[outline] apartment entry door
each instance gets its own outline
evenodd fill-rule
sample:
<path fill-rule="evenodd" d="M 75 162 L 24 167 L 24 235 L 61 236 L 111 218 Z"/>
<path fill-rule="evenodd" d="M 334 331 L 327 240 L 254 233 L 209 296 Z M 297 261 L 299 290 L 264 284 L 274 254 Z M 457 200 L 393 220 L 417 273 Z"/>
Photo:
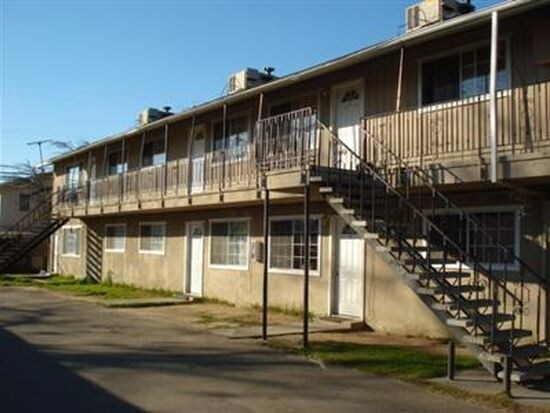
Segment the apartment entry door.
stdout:
<path fill-rule="evenodd" d="M 191 189 L 192 193 L 202 192 L 204 185 L 205 161 L 205 132 L 201 129 L 196 132 L 193 138 L 191 156 Z"/>
<path fill-rule="evenodd" d="M 364 114 L 364 84 L 362 80 L 355 81 L 342 84 L 335 87 L 332 94 L 333 100 L 333 122 L 338 137 L 349 149 L 361 157 L 361 119 Z M 343 169 L 356 169 L 358 162 L 357 158 L 347 149 L 343 149 L 337 155 L 337 166 Z"/>
<path fill-rule="evenodd" d="M 356 317 L 363 317 L 364 277 L 364 241 L 345 223 L 340 221 L 337 226 L 336 249 L 336 291 L 336 313 L 340 315 Z"/>
<path fill-rule="evenodd" d="M 188 224 L 187 231 L 188 246 L 187 257 L 187 284 L 186 293 L 196 296 L 202 296 L 203 282 L 203 269 L 204 259 L 203 255 L 204 247 L 204 226 L 203 222 L 193 222 Z"/>

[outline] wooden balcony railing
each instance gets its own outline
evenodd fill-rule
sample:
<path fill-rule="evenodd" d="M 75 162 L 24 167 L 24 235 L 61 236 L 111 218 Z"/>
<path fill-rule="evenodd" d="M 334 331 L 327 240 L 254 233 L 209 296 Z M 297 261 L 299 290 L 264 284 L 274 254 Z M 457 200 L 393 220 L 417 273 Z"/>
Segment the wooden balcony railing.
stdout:
<path fill-rule="evenodd" d="M 489 101 L 487 96 L 479 96 L 457 102 L 452 102 L 411 110 L 370 116 L 363 119 L 363 129 L 365 133 L 381 141 L 392 152 L 403 159 L 410 165 L 419 165 L 446 160 L 461 160 L 488 155 L 490 150 L 489 141 Z M 550 147 L 550 81 L 498 92 L 497 105 L 498 129 L 498 151 L 500 155 L 509 155 L 533 152 Z M 365 138 L 362 150 L 364 158 L 374 164 L 384 161 L 384 156 L 378 152 L 379 146 Z"/>
<path fill-rule="evenodd" d="M 250 144 L 237 150 L 212 152 L 199 156 L 171 161 L 166 164 L 133 170 L 103 178 L 90 180 L 77 187 L 61 187 L 59 193 L 59 201 L 62 206 L 109 205 L 120 203 L 161 199 L 185 196 L 192 194 L 226 191 L 255 186 L 257 181 L 255 149 L 254 145 Z"/>

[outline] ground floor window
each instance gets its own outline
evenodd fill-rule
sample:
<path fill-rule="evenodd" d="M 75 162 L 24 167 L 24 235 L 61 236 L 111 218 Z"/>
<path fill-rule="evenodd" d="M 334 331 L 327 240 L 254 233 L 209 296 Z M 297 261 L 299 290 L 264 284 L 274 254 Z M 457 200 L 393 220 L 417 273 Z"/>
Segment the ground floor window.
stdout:
<path fill-rule="evenodd" d="M 150 222 L 148 223 L 140 223 L 140 228 L 139 251 L 141 253 L 163 254 L 165 249 L 165 235 L 166 227 L 165 223 Z"/>
<path fill-rule="evenodd" d="M 105 250 L 108 252 L 124 252 L 125 248 L 126 228 L 126 224 L 108 224 L 105 228 Z"/>
<path fill-rule="evenodd" d="M 81 227 L 65 227 L 62 231 L 62 255 L 78 256 L 80 255 L 81 235 Z"/>
<path fill-rule="evenodd" d="M 515 207 L 496 207 L 489 210 L 469 210 L 470 214 L 480 226 L 466 225 L 463 219 L 457 214 L 437 214 L 434 218 L 434 223 L 455 241 L 466 248 L 470 256 L 476 257 L 479 262 L 484 264 L 515 265 L 515 257 L 520 255 L 520 210 Z M 497 245 L 505 247 L 504 249 L 498 247 Z M 484 231 L 478 230 L 483 227 Z"/>
<path fill-rule="evenodd" d="M 270 246 L 269 265 L 270 269 L 289 271 L 296 271 L 303 272 L 305 261 L 305 243 L 303 219 L 299 217 L 294 218 L 273 218 L 270 223 Z M 310 246 L 309 250 L 310 270 L 315 273 L 319 268 L 319 245 L 320 223 L 319 218 L 314 218 L 310 220 Z"/>
<path fill-rule="evenodd" d="M 212 221 L 210 231 L 211 236 L 210 259 L 211 266 L 223 266 L 239 268 L 245 268 L 248 264 L 248 248 L 249 222 L 246 220 L 241 220 L 237 221 Z"/>

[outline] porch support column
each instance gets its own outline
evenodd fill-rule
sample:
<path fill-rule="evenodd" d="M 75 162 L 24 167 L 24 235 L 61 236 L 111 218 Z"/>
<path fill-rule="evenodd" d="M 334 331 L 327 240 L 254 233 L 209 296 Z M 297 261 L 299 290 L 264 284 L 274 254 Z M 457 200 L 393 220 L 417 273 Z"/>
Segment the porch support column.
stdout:
<path fill-rule="evenodd" d="M 188 143 L 188 147 L 187 160 L 188 158 L 187 167 L 187 195 L 190 203 L 190 197 L 192 189 L 192 178 L 193 160 L 192 156 L 193 148 L 194 133 L 196 118 L 194 113 L 192 117 L 191 126 L 189 132 Z"/>
<path fill-rule="evenodd" d="M 303 303 L 303 348 L 308 350 L 309 344 L 309 317 L 309 254 L 310 244 L 309 239 L 310 229 L 309 225 L 310 219 L 310 197 L 309 174 L 309 170 L 306 170 L 304 176 L 304 224 L 303 222 L 304 230 L 304 280 Z"/>
<path fill-rule="evenodd" d="M 222 172 L 219 183 L 220 195 L 225 183 L 226 165 L 226 157 L 227 141 L 226 143 L 227 135 L 227 104 L 223 104 L 223 118 L 222 122 L 223 136 L 222 162 Z"/>
<path fill-rule="evenodd" d="M 268 256 L 269 212 L 269 190 L 267 187 L 267 181 L 264 176 L 263 182 L 264 194 L 263 217 L 263 235 L 264 239 L 263 250 L 263 285 L 262 308 L 262 339 L 266 342 L 268 333 L 267 331 L 268 319 L 268 265 L 269 267 Z"/>
<path fill-rule="evenodd" d="M 88 206 L 90 202 L 91 187 L 92 183 L 90 178 L 91 178 L 92 157 L 92 150 L 89 150 L 88 153 L 87 175 L 87 181 L 85 185 L 86 189 L 86 193 L 87 192 L 85 197 L 86 201 L 86 206 Z"/>
<path fill-rule="evenodd" d="M 168 136 L 169 126 L 168 122 L 166 122 L 164 130 L 164 151 L 165 155 L 164 174 L 164 181 L 162 191 L 162 197 L 164 198 L 167 192 L 168 169 Z"/>
<path fill-rule="evenodd" d="M 137 173 L 137 181 L 136 179 L 137 185 L 136 192 L 138 203 L 140 203 L 141 181 L 141 175 L 143 164 L 143 160 L 144 148 L 146 136 L 145 130 L 142 134 L 141 139 L 140 149 L 139 162 L 139 167 Z"/>
<path fill-rule="evenodd" d="M 494 11 L 492 14 L 491 42 L 490 71 L 490 143 L 491 153 L 490 178 L 492 183 L 497 183 L 498 175 L 497 138 L 497 87 L 496 83 L 497 77 L 498 41 L 498 12 Z"/>
<path fill-rule="evenodd" d="M 100 199 L 101 209 L 103 212 L 103 204 L 105 193 L 105 188 L 106 178 L 108 177 L 107 170 L 108 145 L 106 143 L 104 146 L 104 150 L 102 166 L 102 181 L 104 185 L 102 185 L 102 190 L 100 195 Z"/>
<path fill-rule="evenodd" d="M 121 203 L 123 199 L 124 185 L 124 180 L 125 174 L 127 171 L 127 167 L 125 168 L 126 146 L 126 136 L 123 136 L 122 140 L 121 159 L 121 170 L 119 174 L 119 209 Z"/>
<path fill-rule="evenodd" d="M 403 72 L 404 58 L 404 54 L 405 50 L 403 46 L 400 49 L 399 63 L 398 72 L 397 95 L 396 98 L 396 112 L 400 112 L 401 108 L 402 94 Z"/>

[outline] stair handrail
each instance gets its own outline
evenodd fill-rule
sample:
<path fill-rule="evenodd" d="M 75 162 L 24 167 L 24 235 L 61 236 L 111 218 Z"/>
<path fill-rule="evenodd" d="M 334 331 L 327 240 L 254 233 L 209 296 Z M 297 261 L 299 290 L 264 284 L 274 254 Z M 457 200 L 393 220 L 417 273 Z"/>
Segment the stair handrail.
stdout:
<path fill-rule="evenodd" d="M 394 152 L 371 132 L 362 127 L 362 132 L 376 144 L 379 148 L 383 150 L 391 156 L 400 168 L 404 169 L 420 179 L 432 192 L 462 217 L 465 217 L 476 229 L 480 230 L 483 235 L 488 238 L 490 242 L 525 269 L 532 277 L 536 279 L 544 286 L 548 282 L 523 260 L 512 251 L 510 251 L 496 240 L 474 217 L 447 197 L 435 187 L 435 183 L 430 182 L 432 178 L 423 168 L 415 168 L 410 165 Z M 362 121 L 366 120 L 363 117 Z"/>
<path fill-rule="evenodd" d="M 362 168 L 366 169 L 375 179 L 383 184 L 385 188 L 395 195 L 413 211 L 416 215 L 420 217 L 423 222 L 445 239 L 447 243 L 458 251 L 465 257 L 470 257 L 470 254 L 461 247 L 434 223 L 406 197 L 392 186 L 392 185 L 346 144 L 340 140 L 336 134 L 320 121 L 316 119 L 317 124 L 328 133 L 332 140 L 347 150 Z M 476 258 L 472 257 L 472 261 L 476 267 L 480 269 L 483 274 L 497 285 L 499 286 L 502 292 L 521 306 L 523 306 L 523 300 L 513 292 L 487 269 L 485 268 L 484 263 L 479 262 Z M 461 299 L 460 291 L 455 297 Z M 437 272 L 435 268 L 431 266 L 433 271 Z"/>
<path fill-rule="evenodd" d="M 49 210 L 50 211 L 59 202 L 52 203 L 53 199 L 58 199 L 57 194 L 58 196 L 59 191 L 52 192 L 51 188 L 45 188 L 40 191 L 40 195 L 44 195 L 38 200 L 38 204 L 16 222 L 11 225 L 0 234 L 0 239 L 10 238 L 10 234 L 16 234 L 21 233 L 24 229 L 29 227 L 23 223 L 30 224 L 38 217 L 42 215 Z"/>

